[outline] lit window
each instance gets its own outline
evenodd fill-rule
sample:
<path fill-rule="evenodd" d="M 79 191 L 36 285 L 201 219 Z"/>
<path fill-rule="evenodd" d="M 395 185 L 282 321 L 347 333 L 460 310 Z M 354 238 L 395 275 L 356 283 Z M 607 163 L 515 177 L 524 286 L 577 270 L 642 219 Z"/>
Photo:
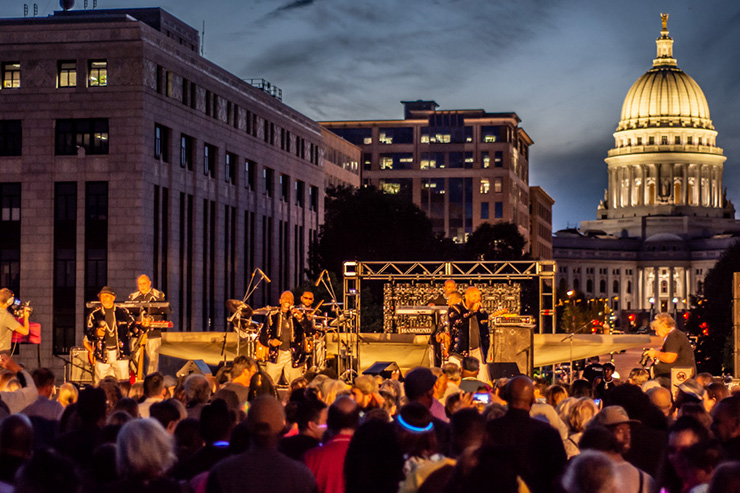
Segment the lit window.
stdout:
<path fill-rule="evenodd" d="M 490 182 L 488 178 L 481 178 L 480 185 L 480 193 L 483 194 L 488 194 L 490 189 Z"/>
<path fill-rule="evenodd" d="M 637 145 L 642 145 L 643 143 L 642 137 L 637 137 Z"/>
<path fill-rule="evenodd" d="M 664 136 L 666 135 L 662 136 L 661 137 L 661 145 L 668 145 L 668 136 Z"/>
<path fill-rule="evenodd" d="M 58 64 L 58 71 L 57 86 L 58 88 L 71 87 L 76 87 L 77 82 L 76 77 L 76 61 L 60 61 Z"/>
<path fill-rule="evenodd" d="M 494 193 L 501 193 L 503 190 L 503 178 L 499 177 L 496 177 L 494 181 Z"/>
<path fill-rule="evenodd" d="M 680 136 L 675 136 L 674 142 L 676 145 L 680 145 L 681 144 L 681 140 Z"/>
<path fill-rule="evenodd" d="M 691 136 L 687 137 L 687 143 L 688 145 L 692 145 L 693 143 L 693 138 L 694 137 Z"/>
<path fill-rule="evenodd" d="M 3 85 L 3 89 L 17 88 L 21 88 L 20 71 L 20 62 L 10 62 L 8 63 L 3 63 L 2 68 Z"/>
<path fill-rule="evenodd" d="M 483 151 L 481 154 L 481 159 L 483 169 L 491 167 L 490 166 L 490 156 L 488 151 Z"/>
<path fill-rule="evenodd" d="M 107 86 L 107 60 L 98 60 L 96 61 L 90 61 L 88 69 L 88 85 L 91 87 L 100 87 Z"/>
<path fill-rule="evenodd" d="M 381 170 L 388 169 L 393 169 L 393 157 L 389 156 L 382 156 L 380 159 L 380 168 Z"/>
<path fill-rule="evenodd" d="M 400 183 L 388 182 L 381 181 L 381 189 L 384 193 L 391 194 L 398 194 L 400 191 Z"/>

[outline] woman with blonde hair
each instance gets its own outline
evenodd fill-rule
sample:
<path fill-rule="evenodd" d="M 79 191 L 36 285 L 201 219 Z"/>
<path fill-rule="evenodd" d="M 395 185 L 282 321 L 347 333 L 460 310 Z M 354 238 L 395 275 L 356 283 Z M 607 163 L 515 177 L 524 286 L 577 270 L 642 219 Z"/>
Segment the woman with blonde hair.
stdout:
<path fill-rule="evenodd" d="M 66 408 L 70 404 L 76 403 L 78 398 L 79 392 L 77 388 L 74 384 L 68 382 L 64 382 L 59 388 L 57 395 L 57 400 L 62 406 Z"/>
<path fill-rule="evenodd" d="M 572 406 L 566 423 L 569 429 L 568 437 L 564 441 L 564 446 L 568 459 L 580 453 L 579 442 L 587 424 L 599 410 L 591 398 L 583 397 L 578 399 Z"/>

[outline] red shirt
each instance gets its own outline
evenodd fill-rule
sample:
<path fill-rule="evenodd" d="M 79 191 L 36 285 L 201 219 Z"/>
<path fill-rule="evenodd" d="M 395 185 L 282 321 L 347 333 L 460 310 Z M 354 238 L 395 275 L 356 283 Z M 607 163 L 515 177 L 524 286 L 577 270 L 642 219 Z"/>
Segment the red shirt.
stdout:
<path fill-rule="evenodd" d="M 319 493 L 344 493 L 345 489 L 345 482 L 343 473 L 345 456 L 352 436 L 351 434 L 339 434 L 320 446 L 307 451 L 304 456 L 304 461 L 313 474 L 316 479 Z"/>

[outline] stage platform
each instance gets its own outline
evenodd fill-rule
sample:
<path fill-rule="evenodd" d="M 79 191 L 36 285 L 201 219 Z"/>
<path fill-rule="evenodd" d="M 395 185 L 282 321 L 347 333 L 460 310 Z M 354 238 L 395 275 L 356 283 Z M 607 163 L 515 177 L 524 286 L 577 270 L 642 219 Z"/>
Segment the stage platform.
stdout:
<path fill-rule="evenodd" d="M 546 366 L 624 350 L 636 347 L 646 347 L 650 345 L 650 337 L 646 335 L 620 335 L 576 334 L 571 345 L 568 334 L 534 334 L 534 367 Z M 428 342 L 429 336 L 423 335 L 372 333 L 360 333 L 359 338 L 360 372 L 377 361 L 395 361 L 404 371 L 417 366 L 431 366 L 431 351 Z M 214 366 L 225 360 L 230 362 L 237 354 L 237 335 L 233 332 L 164 332 L 160 354 L 183 360 L 203 360 L 208 364 Z M 329 333 L 326 339 L 327 359 L 346 352 L 347 348 L 354 350 L 357 336 L 353 334 L 339 334 Z M 240 341 L 239 354 L 248 354 L 249 347 L 247 341 Z"/>

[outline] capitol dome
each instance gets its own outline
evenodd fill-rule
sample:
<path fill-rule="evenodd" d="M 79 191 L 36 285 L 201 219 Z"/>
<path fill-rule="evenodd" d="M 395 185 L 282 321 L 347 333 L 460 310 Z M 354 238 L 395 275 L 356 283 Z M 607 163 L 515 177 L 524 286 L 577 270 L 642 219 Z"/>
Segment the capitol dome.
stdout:
<path fill-rule="evenodd" d="M 617 131 L 649 127 L 681 127 L 713 129 L 706 97 L 695 80 L 678 68 L 672 53 L 673 39 L 669 37 L 665 17 L 661 34 L 657 41 L 657 56 L 653 62 L 653 67 L 636 81 L 629 90 L 623 104 L 620 121 Z"/>

